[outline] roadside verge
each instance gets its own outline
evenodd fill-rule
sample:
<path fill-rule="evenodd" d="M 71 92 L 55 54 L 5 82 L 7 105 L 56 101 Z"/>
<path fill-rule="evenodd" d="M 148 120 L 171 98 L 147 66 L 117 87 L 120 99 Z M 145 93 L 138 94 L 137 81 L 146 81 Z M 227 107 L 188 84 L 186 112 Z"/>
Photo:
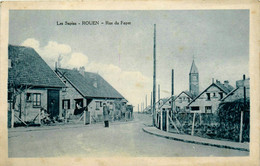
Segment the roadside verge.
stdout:
<path fill-rule="evenodd" d="M 182 134 L 176 134 L 163 131 L 158 129 L 154 127 L 144 127 L 143 130 L 144 132 L 161 137 L 173 140 L 185 142 L 190 143 L 205 145 L 218 147 L 221 148 L 225 148 L 243 151 L 248 151 L 249 153 L 249 143 L 239 143 L 235 142 L 218 140 L 212 139 L 203 138 L 195 136 L 186 135 Z"/>

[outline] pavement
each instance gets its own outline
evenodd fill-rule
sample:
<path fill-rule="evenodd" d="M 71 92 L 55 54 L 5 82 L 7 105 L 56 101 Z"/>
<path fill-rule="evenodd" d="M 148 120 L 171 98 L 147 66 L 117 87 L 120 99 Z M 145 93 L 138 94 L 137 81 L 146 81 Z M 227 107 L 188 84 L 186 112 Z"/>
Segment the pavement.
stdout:
<path fill-rule="evenodd" d="M 79 123 L 75 123 L 71 122 L 67 123 L 51 123 L 50 125 L 32 126 L 17 127 L 13 128 L 8 128 L 8 132 L 10 133 L 15 132 L 23 132 L 34 131 L 51 130 L 63 129 L 74 128 L 84 128 L 88 127 L 92 128 L 98 125 L 98 126 L 103 125 L 104 122 L 102 121 L 100 122 L 98 122 L 90 124 L 84 125 L 83 122 Z M 137 121 L 132 120 L 128 120 L 126 121 L 109 121 L 110 125 L 119 125 L 127 122 L 128 123 L 132 123 Z"/>
<path fill-rule="evenodd" d="M 221 148 L 233 149 L 236 150 L 245 151 L 249 152 L 249 143 L 242 143 L 227 141 L 220 140 L 210 139 L 194 136 L 189 135 L 181 134 L 170 133 L 165 131 L 160 130 L 155 127 L 144 127 L 143 130 L 144 132 L 161 137 L 173 140 L 186 142 L 189 143 L 200 144 L 204 145 L 213 146 Z"/>

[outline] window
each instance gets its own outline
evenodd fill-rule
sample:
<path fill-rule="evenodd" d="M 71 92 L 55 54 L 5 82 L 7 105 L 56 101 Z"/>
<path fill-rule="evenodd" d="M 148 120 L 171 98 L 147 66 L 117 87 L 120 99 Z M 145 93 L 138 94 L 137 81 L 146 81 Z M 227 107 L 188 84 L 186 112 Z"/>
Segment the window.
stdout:
<path fill-rule="evenodd" d="M 207 100 L 211 100 L 210 97 L 210 93 L 206 93 L 207 97 Z"/>
<path fill-rule="evenodd" d="M 216 93 L 213 93 L 213 97 L 216 97 Z"/>
<path fill-rule="evenodd" d="M 212 113 L 212 106 L 205 106 L 205 113 Z"/>
<path fill-rule="evenodd" d="M 96 110 L 99 110 L 100 108 L 101 102 L 96 101 Z"/>
<path fill-rule="evenodd" d="M 33 94 L 33 106 L 41 106 L 41 94 L 40 93 L 37 93 Z"/>
<path fill-rule="evenodd" d="M 221 100 L 223 97 L 223 92 L 219 92 L 220 98 Z"/>
<path fill-rule="evenodd" d="M 83 99 L 75 99 L 75 109 L 79 109 L 83 107 Z"/>
<path fill-rule="evenodd" d="M 32 94 L 30 93 L 26 93 L 26 100 L 27 102 L 31 101 L 31 98 Z"/>
<path fill-rule="evenodd" d="M 62 109 L 70 109 L 70 100 L 68 99 L 66 99 L 62 101 Z"/>
<path fill-rule="evenodd" d="M 200 110 L 199 106 L 195 106 L 191 107 L 192 112 L 193 111 L 197 111 Z"/>

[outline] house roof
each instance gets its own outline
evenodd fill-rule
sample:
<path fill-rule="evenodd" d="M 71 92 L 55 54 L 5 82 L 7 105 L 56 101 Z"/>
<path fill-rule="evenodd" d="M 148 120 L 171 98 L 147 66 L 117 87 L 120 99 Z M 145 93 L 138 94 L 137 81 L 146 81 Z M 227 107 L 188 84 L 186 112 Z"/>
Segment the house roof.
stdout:
<path fill-rule="evenodd" d="M 225 93 L 227 94 L 233 90 L 234 88 L 230 85 L 227 87 L 226 87 L 222 84 L 219 82 L 215 82 L 213 83 L 202 92 L 189 103 L 188 106 L 192 103 L 198 98 L 211 87 L 214 86 L 215 86 L 221 90 Z"/>
<path fill-rule="evenodd" d="M 190 73 L 198 73 L 198 70 L 195 64 L 194 60 L 193 59 L 190 71 Z"/>
<path fill-rule="evenodd" d="M 12 67 L 8 69 L 8 84 L 14 83 L 17 85 L 27 85 L 31 86 L 50 87 L 55 87 L 59 88 L 66 87 L 65 85 L 59 78 L 56 74 L 47 64 L 34 49 L 29 47 L 17 46 L 9 45 L 8 48 L 8 57 L 11 61 Z"/>
<path fill-rule="evenodd" d="M 116 98 L 123 99 L 124 97 L 115 89 L 105 80 L 98 74 L 89 72 L 84 72 L 83 76 L 78 70 L 65 69 L 59 68 L 55 70 L 65 77 L 65 79 L 69 81 L 84 97 L 88 97 L 105 98 Z"/>
<path fill-rule="evenodd" d="M 239 89 L 239 88 L 240 87 L 236 88 L 227 94 L 221 101 L 223 101 L 228 97 L 233 94 L 233 93 Z"/>
<path fill-rule="evenodd" d="M 182 91 L 179 95 L 174 98 L 175 101 L 182 93 L 184 93 L 192 99 L 193 98 L 191 93 L 188 91 Z"/>
<path fill-rule="evenodd" d="M 235 88 L 230 85 L 229 84 L 226 86 L 218 81 L 215 83 L 219 88 L 220 88 L 227 94 L 233 90 Z"/>

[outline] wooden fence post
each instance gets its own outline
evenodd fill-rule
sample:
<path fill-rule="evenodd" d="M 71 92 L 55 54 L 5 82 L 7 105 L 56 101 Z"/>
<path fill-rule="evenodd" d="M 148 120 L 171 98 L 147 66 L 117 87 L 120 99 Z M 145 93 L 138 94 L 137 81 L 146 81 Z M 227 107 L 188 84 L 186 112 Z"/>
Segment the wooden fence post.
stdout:
<path fill-rule="evenodd" d="M 90 124 L 92 123 L 92 119 L 91 116 L 92 118 L 91 114 L 91 110 L 90 112 Z"/>
<path fill-rule="evenodd" d="M 166 114 L 167 112 L 166 117 L 166 130 L 168 133 L 169 121 L 169 110 L 167 110 Z"/>
<path fill-rule="evenodd" d="M 163 125 L 162 120 L 163 120 L 162 115 L 162 110 L 160 110 L 161 112 L 161 119 L 160 117 L 161 121 L 160 123 L 161 125 L 161 130 L 163 130 L 162 127 L 162 123 Z"/>
<path fill-rule="evenodd" d="M 242 142 L 242 138 L 243 128 L 243 112 L 245 111 L 241 111 L 241 116 L 240 125 L 240 129 L 239 142 Z"/>
<path fill-rule="evenodd" d="M 14 128 L 14 110 L 15 109 L 11 108 L 11 128 Z"/>
<path fill-rule="evenodd" d="M 67 116 L 67 110 L 65 109 L 64 113 L 65 111 L 64 119 L 65 117 L 65 123 L 69 122 L 68 121 Z"/>
<path fill-rule="evenodd" d="M 194 135 L 194 131 L 195 119 L 196 113 L 194 111 L 193 119 L 192 128 L 191 135 L 193 136 Z"/>
<path fill-rule="evenodd" d="M 39 119 L 39 124 L 41 124 L 41 108 L 39 111 L 38 121 Z"/>
<path fill-rule="evenodd" d="M 84 117 L 83 116 L 84 120 L 84 126 L 86 123 L 86 111 L 84 109 L 84 113 L 83 115 Z"/>
<path fill-rule="evenodd" d="M 200 125 L 202 125 L 202 117 L 200 112 L 199 116 L 200 114 Z"/>

